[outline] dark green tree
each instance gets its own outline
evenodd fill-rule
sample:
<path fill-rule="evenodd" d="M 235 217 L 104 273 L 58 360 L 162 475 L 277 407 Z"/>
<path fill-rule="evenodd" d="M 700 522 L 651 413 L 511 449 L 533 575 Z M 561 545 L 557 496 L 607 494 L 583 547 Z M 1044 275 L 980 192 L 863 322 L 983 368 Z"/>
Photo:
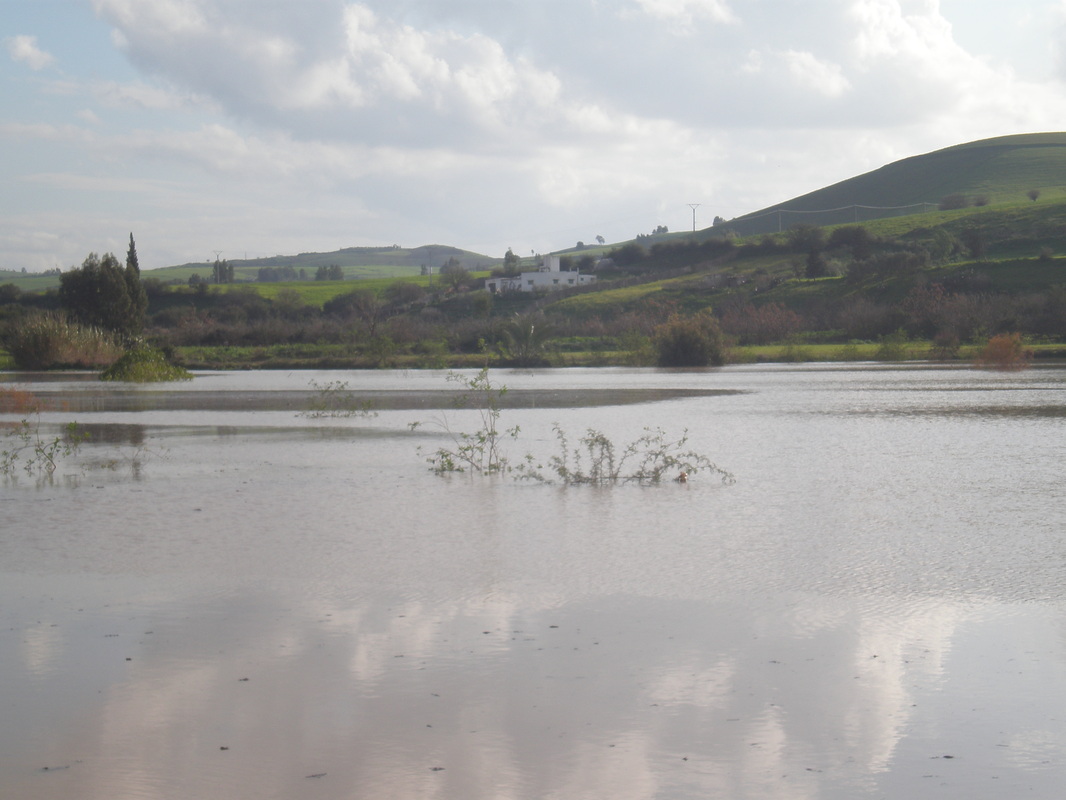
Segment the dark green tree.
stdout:
<path fill-rule="evenodd" d="M 520 270 L 520 258 L 515 254 L 511 248 L 508 248 L 503 259 L 503 270 L 505 275 L 509 276 L 519 274 Z"/>
<path fill-rule="evenodd" d="M 334 264 L 332 265 L 322 265 L 317 268 L 315 276 L 315 281 L 335 281 L 344 279 L 343 269 L 338 265 Z"/>
<path fill-rule="evenodd" d="M 457 258 L 451 257 L 440 269 L 441 280 L 450 288 L 455 291 L 458 291 L 470 283 L 471 279 L 470 273 L 461 263 Z"/>
<path fill-rule="evenodd" d="M 132 272 L 139 281 L 140 275 L 139 261 L 137 254 L 135 241 L 132 232 L 130 234 L 129 247 L 127 252 L 126 265 L 127 272 Z"/>
<path fill-rule="evenodd" d="M 133 269 L 123 268 L 115 256 L 109 253 L 101 257 L 91 252 L 80 266 L 60 275 L 59 304 L 84 325 L 94 326 L 118 333 L 127 338 L 133 338 L 142 331 L 148 299 L 140 282 L 134 247 L 131 252 Z"/>
<path fill-rule="evenodd" d="M 215 284 L 232 283 L 234 278 L 234 267 L 226 260 L 220 260 L 217 256 L 213 266 L 212 279 Z"/>
<path fill-rule="evenodd" d="M 791 227 L 787 233 L 788 247 L 794 252 L 817 250 L 824 248 L 826 243 L 824 230 L 818 226 L 807 224 L 798 224 Z"/>
<path fill-rule="evenodd" d="M 816 278 L 825 277 L 831 274 L 828 263 L 822 251 L 817 249 L 812 249 L 808 254 L 805 266 L 805 274 L 807 278 Z"/>
<path fill-rule="evenodd" d="M 339 295 L 324 303 L 323 308 L 325 313 L 349 319 L 358 319 L 364 324 L 367 335 L 372 338 L 376 335 L 378 326 L 387 318 L 388 309 L 376 292 L 370 289 L 359 289 L 345 294 Z"/>
<path fill-rule="evenodd" d="M 147 292 L 142 283 L 136 246 L 132 232 L 131 231 L 126 261 L 125 278 L 131 304 L 131 314 L 134 319 L 139 319 L 140 323 L 136 327 L 135 333 L 139 333 L 146 315 L 148 304 Z"/>
<path fill-rule="evenodd" d="M 834 230 L 829 238 L 827 246 L 830 250 L 845 247 L 850 248 L 852 258 L 861 260 L 871 257 L 874 239 L 866 228 L 860 225 L 853 226 L 843 226 Z"/>

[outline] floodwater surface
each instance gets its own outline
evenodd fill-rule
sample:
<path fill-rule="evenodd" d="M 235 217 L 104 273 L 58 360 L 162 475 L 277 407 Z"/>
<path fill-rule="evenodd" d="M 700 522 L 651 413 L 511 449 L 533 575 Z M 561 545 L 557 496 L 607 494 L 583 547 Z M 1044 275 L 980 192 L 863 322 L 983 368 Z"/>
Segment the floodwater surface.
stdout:
<path fill-rule="evenodd" d="M 613 798 L 1056 798 L 1066 778 L 1066 509 L 1062 494 L 1066 369 L 1044 366 L 1013 374 L 926 366 L 806 365 L 675 371 L 628 369 L 492 372 L 505 386 L 499 428 L 520 428 L 503 446 L 515 464 L 528 454 L 540 464 L 559 451 L 554 425 L 575 441 L 591 427 L 621 446 L 658 427 L 736 476 L 732 485 L 707 472 L 657 486 L 563 487 L 498 475 L 434 475 L 426 461 L 439 447 L 455 447 L 447 431 L 476 431 L 480 413 L 451 403 L 462 387 L 442 372 L 203 373 L 190 383 L 148 387 L 104 385 L 81 375 L 0 374 L 0 387 L 29 390 L 59 409 L 41 415 L 45 433 L 75 419 L 92 438 L 49 479 L 21 473 L 0 489 L 0 797 L 39 800 L 295 798 Z M 351 416 L 307 416 L 320 387 L 340 381 L 360 412 Z"/>

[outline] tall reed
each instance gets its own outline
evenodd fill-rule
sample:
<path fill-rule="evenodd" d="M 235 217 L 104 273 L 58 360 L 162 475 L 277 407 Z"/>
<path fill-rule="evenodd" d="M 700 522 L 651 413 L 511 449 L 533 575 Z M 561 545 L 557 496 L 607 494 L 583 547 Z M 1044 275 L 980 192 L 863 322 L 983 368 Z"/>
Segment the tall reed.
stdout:
<path fill-rule="evenodd" d="M 84 326 L 70 320 L 62 313 L 43 313 L 30 316 L 12 325 L 5 338 L 5 344 L 17 368 L 27 370 L 38 370 L 61 368 L 99 369 L 116 361 L 123 354 L 123 347 L 114 335 L 98 328 Z"/>

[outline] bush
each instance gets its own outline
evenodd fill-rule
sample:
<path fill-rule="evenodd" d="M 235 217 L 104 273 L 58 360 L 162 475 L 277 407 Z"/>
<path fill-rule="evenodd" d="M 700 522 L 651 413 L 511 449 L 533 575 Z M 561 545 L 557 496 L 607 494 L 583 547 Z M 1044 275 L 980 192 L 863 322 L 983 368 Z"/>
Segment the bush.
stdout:
<path fill-rule="evenodd" d="M 655 331 L 654 340 L 658 355 L 657 364 L 663 367 L 698 367 L 725 364 L 727 348 L 724 337 L 716 319 L 708 313 L 702 312 L 691 317 L 673 316 Z"/>
<path fill-rule="evenodd" d="M 960 193 L 954 193 L 942 197 L 937 208 L 942 211 L 947 210 L 955 210 L 969 207 L 970 203 L 969 199 L 964 195 Z"/>
<path fill-rule="evenodd" d="M 23 320 L 9 332 L 5 343 L 17 368 L 28 370 L 41 370 L 59 368 L 99 368 L 113 363 L 122 354 L 122 349 L 115 336 L 98 328 L 81 325 L 71 321 L 63 314 L 40 314 Z"/>
<path fill-rule="evenodd" d="M 908 339 L 904 331 L 900 330 L 882 337 L 874 358 L 879 361 L 902 361 L 907 357 L 908 349 L 907 347 Z"/>
<path fill-rule="evenodd" d="M 1020 333 L 1004 333 L 991 338 L 977 358 L 977 365 L 983 367 L 1002 370 L 1020 370 L 1027 367 L 1033 355 L 1032 351 L 1024 348 Z"/>
<path fill-rule="evenodd" d="M 741 344 L 765 344 L 784 340 L 798 332 L 802 326 L 803 320 L 799 315 L 777 303 L 768 303 L 758 307 L 750 303 L 722 314 L 721 326 L 731 335 L 737 338 Z"/>
<path fill-rule="evenodd" d="M 161 350 L 147 347 L 139 347 L 126 353 L 101 374 L 101 379 L 107 381 L 120 381 L 141 383 L 175 381 L 192 379 L 192 374 L 183 368 L 169 363 Z"/>

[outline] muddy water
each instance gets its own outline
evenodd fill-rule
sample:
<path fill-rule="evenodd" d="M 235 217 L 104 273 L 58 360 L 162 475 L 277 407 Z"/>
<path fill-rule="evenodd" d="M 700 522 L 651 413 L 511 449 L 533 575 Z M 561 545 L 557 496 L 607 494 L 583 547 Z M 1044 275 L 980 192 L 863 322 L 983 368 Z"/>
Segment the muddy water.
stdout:
<path fill-rule="evenodd" d="M 510 453 L 553 454 L 553 422 L 576 436 L 591 426 L 625 442 L 649 426 L 690 433 L 690 445 L 737 475 L 730 487 L 707 475 L 654 488 L 568 489 L 497 478 L 432 475 L 424 459 L 448 440 L 441 426 L 473 430 L 477 412 L 452 409 L 445 373 L 214 373 L 171 387 L 109 387 L 75 376 L 3 375 L 4 385 L 29 389 L 64 408 L 43 416 L 45 428 L 77 418 L 94 436 L 49 482 L 24 475 L 0 488 L 0 794 L 6 798 L 654 798 L 1057 797 L 1066 774 L 1066 552 L 1062 462 L 1066 415 L 1066 370 L 1054 366 L 1007 374 L 958 369 L 823 366 L 730 368 L 709 371 L 593 370 L 495 374 L 509 388 L 501 422 L 521 427 Z M 298 416 L 322 383 L 340 380 L 375 414 L 344 418 Z"/>

